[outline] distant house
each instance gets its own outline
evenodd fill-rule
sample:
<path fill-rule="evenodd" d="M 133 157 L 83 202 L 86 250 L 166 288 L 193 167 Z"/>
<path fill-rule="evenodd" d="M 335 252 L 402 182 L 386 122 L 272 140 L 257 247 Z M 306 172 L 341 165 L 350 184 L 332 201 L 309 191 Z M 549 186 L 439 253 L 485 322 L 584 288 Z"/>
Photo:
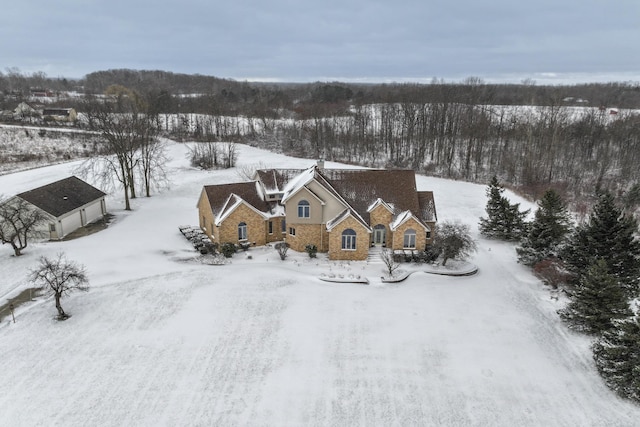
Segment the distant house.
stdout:
<path fill-rule="evenodd" d="M 73 108 L 45 108 L 42 112 L 43 119 L 46 121 L 69 122 L 73 122 L 77 120 L 77 111 Z"/>
<path fill-rule="evenodd" d="M 371 246 L 381 246 L 396 250 L 423 250 L 432 243 L 437 219 L 433 193 L 429 191 L 417 191 L 413 170 L 327 169 L 320 163 L 305 170 L 273 169 L 257 171 L 252 182 L 204 186 L 198 202 L 200 226 L 214 242 L 249 243 L 259 245 L 284 240 L 296 251 L 304 251 L 307 245 L 315 245 L 320 252 L 326 252 L 331 260 L 367 260 Z"/>
<path fill-rule="evenodd" d="M 21 193 L 16 196 L 24 200 L 44 212 L 49 219 L 46 226 L 51 240 L 60 239 L 81 227 L 101 219 L 106 214 L 105 193 L 76 177 L 72 176 L 26 192 Z"/>

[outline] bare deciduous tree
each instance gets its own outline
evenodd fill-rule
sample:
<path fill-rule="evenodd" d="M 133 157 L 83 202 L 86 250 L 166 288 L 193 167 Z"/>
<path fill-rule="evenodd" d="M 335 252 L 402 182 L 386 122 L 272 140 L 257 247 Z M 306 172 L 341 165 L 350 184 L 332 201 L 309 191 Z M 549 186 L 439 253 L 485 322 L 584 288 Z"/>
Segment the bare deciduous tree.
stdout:
<path fill-rule="evenodd" d="M 139 161 L 138 165 L 141 173 L 146 198 L 150 196 L 152 186 L 163 187 L 168 181 L 167 174 L 164 166 L 167 162 L 166 149 L 165 144 L 156 137 L 157 129 L 152 121 L 147 120 L 145 130 L 141 135 L 141 141 L 139 151 Z"/>
<path fill-rule="evenodd" d="M 394 272 L 401 266 L 394 260 L 393 251 L 389 249 L 385 249 L 380 253 L 380 257 L 385 265 L 386 268 L 390 278 L 394 276 Z"/>
<path fill-rule="evenodd" d="M 287 252 L 290 246 L 288 243 L 284 242 L 280 242 L 275 244 L 275 248 L 279 255 L 281 259 L 281 260 L 285 260 L 287 256 Z"/>
<path fill-rule="evenodd" d="M 222 151 L 223 168 L 231 168 L 235 166 L 237 159 L 237 154 L 236 143 L 232 142 L 227 143 L 223 144 Z"/>
<path fill-rule="evenodd" d="M 195 142 L 192 146 L 188 146 L 189 152 L 188 157 L 192 166 L 207 170 L 216 168 L 220 163 L 220 151 L 217 143 L 212 141 L 206 142 Z"/>
<path fill-rule="evenodd" d="M 263 162 L 261 161 L 257 163 L 243 165 L 238 167 L 236 172 L 240 179 L 244 181 L 250 181 L 254 180 L 254 176 L 257 170 L 266 169 L 270 168 Z"/>
<path fill-rule="evenodd" d="M 42 235 L 42 231 L 37 228 L 46 221 L 46 217 L 44 213 L 20 197 L 15 197 L 7 200 L 0 200 L 0 241 L 4 244 L 10 244 L 14 251 L 15 256 L 20 256 L 23 250 L 27 247 L 28 239 Z"/>
<path fill-rule="evenodd" d="M 40 258 L 38 267 L 31 271 L 29 278 L 48 295 L 54 297 L 59 320 L 64 320 L 69 317 L 62 308 L 60 301 L 62 297 L 67 295 L 73 291 L 88 291 L 89 287 L 87 276 L 84 266 L 78 264 L 72 261 L 68 261 L 63 253 L 59 253 L 55 258 L 51 259 L 44 256 Z"/>
<path fill-rule="evenodd" d="M 105 155 L 91 159 L 78 172 L 83 175 L 91 175 L 102 182 L 104 188 L 109 188 L 107 184 L 115 178 L 122 185 L 125 201 L 125 209 L 130 210 L 130 199 L 135 198 L 137 179 L 141 178 L 146 197 L 150 195 L 153 184 L 160 185 L 167 179 L 164 167 L 166 160 L 164 145 L 157 139 L 158 130 L 156 117 L 147 113 L 148 105 L 138 94 L 125 88 L 114 88 L 108 93 L 112 93 L 112 98 L 106 101 L 88 101 L 86 107 L 88 120 L 92 127 L 100 132 L 108 148 Z"/>

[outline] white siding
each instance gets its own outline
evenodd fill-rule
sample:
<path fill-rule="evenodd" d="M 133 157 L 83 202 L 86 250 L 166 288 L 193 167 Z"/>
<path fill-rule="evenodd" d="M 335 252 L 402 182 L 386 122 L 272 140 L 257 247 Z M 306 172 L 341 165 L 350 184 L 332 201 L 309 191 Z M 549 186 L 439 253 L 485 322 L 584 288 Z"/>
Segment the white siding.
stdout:
<path fill-rule="evenodd" d="M 101 199 L 100 199 L 86 206 L 85 207 L 85 225 L 96 221 L 103 217 L 102 204 Z"/>
<path fill-rule="evenodd" d="M 81 215 L 78 210 L 65 217 L 60 219 L 60 221 L 62 228 L 62 233 L 59 237 L 63 237 L 74 231 L 82 226 L 81 219 Z"/>

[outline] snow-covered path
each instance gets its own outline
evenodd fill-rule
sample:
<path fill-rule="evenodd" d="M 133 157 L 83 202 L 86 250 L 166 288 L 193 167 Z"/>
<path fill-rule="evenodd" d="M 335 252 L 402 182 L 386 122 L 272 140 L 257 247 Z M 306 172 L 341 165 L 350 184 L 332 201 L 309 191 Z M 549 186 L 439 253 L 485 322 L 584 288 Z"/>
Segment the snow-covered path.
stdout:
<path fill-rule="evenodd" d="M 481 240 L 473 262 L 481 268 L 476 276 L 454 278 L 416 272 L 402 283 L 362 285 L 321 282 L 318 275 L 331 271 L 380 277 L 380 264 L 327 262 L 321 255 L 316 261 L 295 252 L 283 263 L 272 248 L 252 248 L 252 259 L 238 253 L 229 266 L 206 266 L 190 260 L 196 256 L 176 227 L 197 222 L 196 200 L 202 185 L 238 179 L 233 171 L 201 172 L 186 168 L 182 146 L 172 146 L 174 175 L 171 189 L 150 199 L 137 199 L 133 213 L 121 212 L 117 199 L 109 200 L 117 219 L 107 230 L 73 241 L 33 245 L 22 258 L 14 259 L 9 248 L 0 246 L 0 296 L 9 296 L 23 286 L 26 273 L 40 255 L 65 251 L 69 257 L 86 265 L 93 286 L 89 293 L 75 294 L 62 302 L 72 317 L 62 324 L 53 320 L 55 309 L 49 299 L 19 309 L 15 325 L 4 319 L 0 327 L 0 385 L 0 425 L 150 425 L 243 425 L 288 426 L 310 425 L 585 426 L 634 426 L 640 416 L 640 408 L 614 396 L 599 379 L 591 360 L 588 339 L 568 332 L 555 313 L 559 305 L 527 269 L 516 263 L 513 245 Z M 419 189 L 434 189 L 440 219 L 456 218 L 475 227 L 485 203 L 484 186 L 420 177 Z M 270 166 L 307 167 L 310 163 L 242 146 L 239 163 L 267 162 Z M 68 172 L 43 169 L 0 177 L 3 194 L 27 179 L 37 181 Z"/>

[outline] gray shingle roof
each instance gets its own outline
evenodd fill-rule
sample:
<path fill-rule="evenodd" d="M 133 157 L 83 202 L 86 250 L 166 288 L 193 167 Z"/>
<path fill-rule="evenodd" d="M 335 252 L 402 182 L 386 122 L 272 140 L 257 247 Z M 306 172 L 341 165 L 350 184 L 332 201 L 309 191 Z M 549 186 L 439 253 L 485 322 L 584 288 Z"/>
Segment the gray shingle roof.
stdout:
<path fill-rule="evenodd" d="M 265 213 L 271 212 L 272 208 L 272 204 L 264 201 L 258 191 L 255 181 L 248 182 L 203 186 L 207 196 L 213 213 L 216 218 L 223 214 L 222 210 L 226 202 L 230 195 L 234 194 L 239 197 L 259 211 Z"/>
<path fill-rule="evenodd" d="M 351 207 L 367 221 L 369 221 L 369 214 L 368 209 L 378 198 L 395 207 L 395 214 L 408 210 L 413 212 L 416 216 L 420 216 L 420 207 L 415 180 L 415 172 L 411 170 L 380 170 L 360 169 L 356 170 L 346 169 L 325 169 L 322 174 L 342 197 L 348 202 Z"/>
<path fill-rule="evenodd" d="M 72 176 L 26 192 L 16 195 L 55 217 L 58 217 L 72 211 L 98 199 L 105 196 L 105 193 L 76 177 Z"/>

